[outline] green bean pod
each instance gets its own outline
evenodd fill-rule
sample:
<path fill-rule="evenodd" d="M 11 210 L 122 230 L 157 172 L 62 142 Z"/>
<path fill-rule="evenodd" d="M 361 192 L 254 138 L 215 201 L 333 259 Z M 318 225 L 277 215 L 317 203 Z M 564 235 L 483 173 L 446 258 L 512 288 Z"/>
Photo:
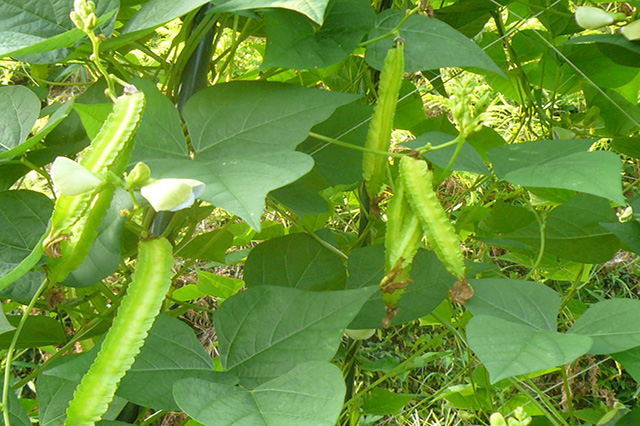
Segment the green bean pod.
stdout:
<path fill-rule="evenodd" d="M 423 235 L 422 227 L 418 218 L 413 211 L 406 197 L 404 185 L 399 180 L 393 197 L 389 203 L 387 211 L 387 221 L 385 237 L 386 271 L 388 273 L 395 268 L 399 266 L 406 271 L 410 270 L 411 265 L 418 249 Z"/>
<path fill-rule="evenodd" d="M 378 98 L 369 127 L 365 144 L 366 148 L 379 151 L 389 151 L 396 107 L 404 73 L 404 43 L 403 39 L 397 39 L 393 48 L 387 53 L 380 76 Z M 363 176 L 366 183 L 367 192 L 371 198 L 377 197 L 382 190 L 389 158 L 373 152 L 364 152 L 363 157 Z"/>
<path fill-rule="evenodd" d="M 71 196 L 61 194 L 56 201 L 51 222 L 51 231 L 43 243 L 45 252 L 48 257 L 48 277 L 53 282 L 62 282 L 69 273 L 81 265 L 88 253 L 93 242 L 97 236 L 97 231 L 111 203 L 115 190 L 112 184 L 106 183 L 95 190 Z M 127 166 L 133 146 L 133 137 L 141 116 L 145 101 L 144 94 L 130 88 L 129 92 L 117 98 L 113 110 L 101 128 L 98 134 L 82 157 L 80 164 L 93 173 L 106 176 L 109 172 L 120 176 Z"/>
<path fill-rule="evenodd" d="M 158 314 L 171 283 L 171 275 L 173 263 L 172 246 L 165 237 L 139 242 L 138 262 L 135 273 L 126 294 L 122 300 L 116 316 L 89 371 L 85 374 L 75 392 L 66 413 L 67 417 L 66 426 L 92 426 L 101 419 L 113 399 L 119 383 L 134 362 Z"/>
<path fill-rule="evenodd" d="M 429 242 L 436 254 L 450 272 L 459 279 L 464 278 L 465 272 L 464 257 L 461 249 L 459 237 L 438 199 L 433 187 L 433 173 L 429 170 L 425 161 L 416 159 L 406 155 L 400 162 L 400 174 L 408 201 L 419 220 L 425 233 L 427 234 Z"/>

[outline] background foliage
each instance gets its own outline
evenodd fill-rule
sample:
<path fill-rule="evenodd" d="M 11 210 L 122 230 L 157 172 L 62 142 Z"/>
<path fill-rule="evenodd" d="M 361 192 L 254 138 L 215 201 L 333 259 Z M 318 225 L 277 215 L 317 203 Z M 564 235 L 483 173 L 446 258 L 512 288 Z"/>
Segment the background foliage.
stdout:
<path fill-rule="evenodd" d="M 489 425 L 638 425 L 637 396 L 640 377 L 640 302 L 638 298 L 637 256 L 640 252 L 639 137 L 640 46 L 621 35 L 618 28 L 636 19 L 640 2 L 545 0 L 312 0 L 228 0 L 224 1 L 100 0 L 96 2 L 101 58 L 108 72 L 144 91 L 147 100 L 129 166 L 144 160 L 155 178 L 191 178 L 207 184 L 199 202 L 175 214 L 171 235 L 175 258 L 173 285 L 141 353 L 123 380 L 101 425 Z M 0 282 L 42 243 L 55 198 L 48 167 L 57 156 L 79 157 L 111 111 L 105 83 L 90 61 L 91 44 L 69 17 L 72 0 L 30 1 L 0 0 Z M 74 390 L 93 360 L 136 265 L 136 242 L 144 219 L 127 193 L 118 190 L 85 262 L 62 283 L 50 283 L 43 298 L 36 293 L 46 274 L 46 258 L 1 293 L 0 348 L 5 356 L 4 423 L 61 425 Z M 410 280 L 388 329 L 381 326 L 387 312 L 379 285 L 385 274 L 384 236 L 399 158 L 414 149 L 429 163 L 435 174 L 437 194 L 461 238 L 473 295 L 463 306 L 446 294 L 456 281 L 424 239 L 413 263 Z M 398 36 L 405 42 L 405 73 L 396 112 L 384 193 L 372 203 L 363 189 L 362 157 L 384 58 Z M 620 22 L 587 31 L 576 24 L 573 11 L 586 4 L 627 16 Z M 467 134 L 456 110 L 483 112 L 482 126 Z M 21 318 L 26 318 L 18 337 L 14 330 Z"/>

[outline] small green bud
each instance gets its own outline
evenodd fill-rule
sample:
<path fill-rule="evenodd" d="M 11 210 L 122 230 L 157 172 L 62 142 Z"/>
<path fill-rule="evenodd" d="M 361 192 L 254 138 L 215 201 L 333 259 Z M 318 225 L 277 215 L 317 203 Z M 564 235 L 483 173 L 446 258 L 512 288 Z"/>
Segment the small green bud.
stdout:
<path fill-rule="evenodd" d="M 82 19 L 78 14 L 76 11 L 71 11 L 70 14 L 70 18 L 73 24 L 79 29 L 84 30 L 85 25 L 83 20 Z"/>
<path fill-rule="evenodd" d="M 142 162 L 138 162 L 131 171 L 125 177 L 125 181 L 128 188 L 135 189 L 140 188 L 148 184 L 150 180 L 151 174 L 150 168 L 146 164 Z"/>
<path fill-rule="evenodd" d="M 85 30 L 90 31 L 94 30 L 97 26 L 98 21 L 97 18 L 96 14 L 92 12 L 88 16 L 85 22 Z"/>

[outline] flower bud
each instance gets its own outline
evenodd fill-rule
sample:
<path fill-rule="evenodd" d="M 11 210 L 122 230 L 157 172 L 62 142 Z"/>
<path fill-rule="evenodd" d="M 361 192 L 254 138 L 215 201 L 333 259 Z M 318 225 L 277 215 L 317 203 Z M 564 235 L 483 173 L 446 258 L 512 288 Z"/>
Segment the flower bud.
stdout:
<path fill-rule="evenodd" d="M 169 178 L 156 180 L 146 185 L 141 188 L 141 194 L 151 205 L 157 211 L 177 211 L 191 206 L 197 197 L 203 193 L 206 185 L 200 181 L 192 179 L 186 179 Z"/>
<path fill-rule="evenodd" d="M 65 157 L 57 157 L 54 162 L 51 168 L 51 176 L 56 190 L 65 195 L 71 196 L 81 194 L 88 191 L 94 190 L 104 183 L 104 180 L 94 174 L 81 165 Z"/>
<path fill-rule="evenodd" d="M 129 174 L 126 175 L 125 180 L 127 187 L 134 189 L 140 188 L 150 183 L 151 172 L 149 168 L 146 164 L 142 162 L 138 162 L 134 167 Z"/>
<path fill-rule="evenodd" d="M 640 40 L 640 20 L 637 20 L 621 28 L 620 32 L 622 33 L 624 37 L 631 41 Z"/>
<path fill-rule="evenodd" d="M 98 21 L 97 18 L 96 14 L 92 12 L 88 16 L 85 22 L 85 30 L 90 31 L 94 30 L 97 26 Z"/>
<path fill-rule="evenodd" d="M 585 29 L 595 29 L 612 24 L 617 21 L 625 19 L 626 15 L 619 13 L 610 13 L 600 8 L 589 6 L 580 6 L 576 8 L 575 19 L 579 26 Z"/>

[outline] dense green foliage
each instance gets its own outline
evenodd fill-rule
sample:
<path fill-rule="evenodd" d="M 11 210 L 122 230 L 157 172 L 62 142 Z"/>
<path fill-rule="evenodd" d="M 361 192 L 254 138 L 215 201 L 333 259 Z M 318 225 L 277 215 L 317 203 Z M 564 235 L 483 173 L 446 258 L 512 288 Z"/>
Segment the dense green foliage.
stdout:
<path fill-rule="evenodd" d="M 68 424 L 251 426 L 483 425 L 500 426 L 640 425 L 637 382 L 640 378 L 640 305 L 637 274 L 640 249 L 640 40 L 639 1 L 525 0 L 83 0 L 0 1 L 0 349 L 4 374 L 0 407 L 3 425 Z"/>

